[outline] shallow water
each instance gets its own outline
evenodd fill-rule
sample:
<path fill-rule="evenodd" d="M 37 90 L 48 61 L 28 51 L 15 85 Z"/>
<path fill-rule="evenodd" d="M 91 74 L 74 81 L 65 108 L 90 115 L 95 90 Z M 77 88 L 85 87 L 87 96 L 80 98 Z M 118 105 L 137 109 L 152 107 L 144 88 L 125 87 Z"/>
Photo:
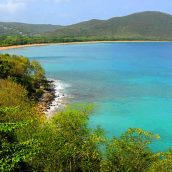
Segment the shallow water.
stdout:
<path fill-rule="evenodd" d="M 55 45 L 36 47 L 31 47 L 2 51 L 14 54 L 18 54 L 26 56 L 32 59 L 36 59 L 41 62 L 46 71 L 47 77 L 60 80 L 65 83 L 70 84 L 70 87 L 66 88 L 66 94 L 72 95 L 74 101 L 85 101 L 98 103 L 94 114 L 91 116 L 90 123 L 91 126 L 101 125 L 107 132 L 108 136 L 119 135 L 128 128 L 139 127 L 161 135 L 161 140 L 153 144 L 152 147 L 155 150 L 165 150 L 172 146 L 172 50 L 172 43 L 165 42 L 161 43 L 146 42 L 144 43 L 111 43 L 68 45 Z"/>

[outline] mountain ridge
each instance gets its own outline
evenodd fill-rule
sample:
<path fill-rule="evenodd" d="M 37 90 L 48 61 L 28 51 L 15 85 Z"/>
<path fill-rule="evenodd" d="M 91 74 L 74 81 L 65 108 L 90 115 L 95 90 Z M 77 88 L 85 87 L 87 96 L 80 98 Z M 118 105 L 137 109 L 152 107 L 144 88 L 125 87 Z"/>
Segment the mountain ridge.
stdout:
<path fill-rule="evenodd" d="M 160 12 L 148 11 L 144 12 L 131 14 L 123 17 L 114 17 L 107 20 L 91 20 L 71 25 L 60 28 L 48 34 L 62 37 L 79 36 L 79 37 L 86 36 L 91 36 L 95 37 L 100 36 L 113 37 L 122 38 L 143 37 L 141 36 L 147 37 L 151 37 L 168 38 L 168 37 L 172 38 L 172 15 Z"/>
<path fill-rule="evenodd" d="M 105 20 L 94 19 L 66 26 L 55 25 L 47 24 L 31 24 L 11 22 L 11 23 L 7 22 L 7 23 L 0 22 L 0 46 L 17 45 L 40 43 L 78 42 L 89 41 L 110 41 L 123 40 L 128 41 L 139 40 L 162 41 L 172 41 L 172 15 L 165 13 L 157 11 L 146 11 L 144 12 L 139 12 L 135 13 L 125 16 L 119 17 L 115 17 Z"/>

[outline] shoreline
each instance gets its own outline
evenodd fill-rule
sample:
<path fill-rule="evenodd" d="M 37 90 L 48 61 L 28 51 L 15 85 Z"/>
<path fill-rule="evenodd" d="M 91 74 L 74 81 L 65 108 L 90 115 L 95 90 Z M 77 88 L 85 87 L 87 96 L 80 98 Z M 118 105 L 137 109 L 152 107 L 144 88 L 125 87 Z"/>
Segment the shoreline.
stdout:
<path fill-rule="evenodd" d="M 69 96 L 66 95 L 65 88 L 67 87 L 66 84 L 59 80 L 52 79 L 48 78 L 47 83 L 49 84 L 49 88 L 44 90 L 43 94 L 39 101 L 37 105 L 39 110 L 43 112 L 48 118 L 50 117 L 57 112 L 63 108 L 68 103 L 64 100 Z"/>
<path fill-rule="evenodd" d="M 38 110 L 44 113 L 48 110 L 55 98 L 55 88 L 53 83 L 54 82 L 50 80 L 46 80 L 46 83 L 49 85 L 48 88 L 44 89 L 46 88 L 43 89 L 43 93 L 41 97 L 39 99 L 37 105 Z"/>
<path fill-rule="evenodd" d="M 66 96 L 63 91 L 65 90 L 65 85 L 63 88 L 61 81 L 53 79 L 49 79 L 46 81 L 50 84 L 50 88 L 48 90 L 44 90 L 44 91 L 43 95 L 38 103 L 38 109 L 39 109 L 48 117 L 50 117 L 56 112 L 60 109 L 65 106 L 65 100 Z M 107 43 L 127 43 L 152 42 L 172 42 L 172 41 L 145 41 L 140 40 L 136 41 L 92 41 L 76 42 L 58 43 L 51 43 L 35 44 L 17 45 L 14 46 L 0 47 L 0 51 L 12 49 L 22 48 L 29 47 L 43 46 L 54 45 L 63 45 L 82 44 L 88 44 Z"/>
<path fill-rule="evenodd" d="M 149 41 L 140 40 L 136 41 L 134 40 L 132 41 L 90 41 L 78 42 L 74 42 L 58 43 L 48 43 L 32 44 L 20 45 L 16 45 L 10 46 L 0 47 L 0 51 L 12 49 L 16 49 L 20 48 L 31 47 L 41 46 L 56 45 L 65 45 L 80 44 L 89 44 L 104 43 L 132 43 L 137 42 L 135 43 L 139 42 L 137 43 L 142 42 L 172 42 L 172 41 L 151 41 L 147 40 Z"/>

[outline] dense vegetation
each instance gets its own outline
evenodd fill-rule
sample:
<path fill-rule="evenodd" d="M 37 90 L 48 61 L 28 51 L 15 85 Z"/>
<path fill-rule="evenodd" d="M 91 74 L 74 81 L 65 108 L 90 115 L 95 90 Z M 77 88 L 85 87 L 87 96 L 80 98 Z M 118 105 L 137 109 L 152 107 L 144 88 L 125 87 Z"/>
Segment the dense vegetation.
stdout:
<path fill-rule="evenodd" d="M 96 129 L 89 129 L 88 124 L 89 116 L 93 109 L 93 105 L 72 105 L 54 115 L 51 119 L 47 119 L 43 113 L 38 111 L 36 107 L 37 105 L 29 95 L 34 94 L 30 88 L 36 88 L 44 75 L 40 64 L 36 62 L 31 62 L 26 58 L 20 56 L 0 55 L 0 140 L 0 171 L 4 172 L 25 171 L 31 171 L 35 172 L 39 171 L 50 172 L 99 172 L 168 172 L 172 172 L 172 151 L 164 152 L 158 152 L 154 153 L 148 146 L 155 140 L 160 139 L 159 136 L 141 129 L 129 129 L 120 137 L 106 138 L 103 130 L 99 127 Z"/>
<path fill-rule="evenodd" d="M 167 14 L 159 12 L 144 12 L 140 13 L 137 13 L 130 15 L 122 17 L 115 17 L 108 20 L 92 20 L 68 26 L 44 25 L 33 25 L 17 23 L 0 23 L 0 46 L 17 45 L 29 44 L 34 43 L 50 43 L 67 42 L 86 41 L 121 40 L 172 40 L 172 15 Z"/>
<path fill-rule="evenodd" d="M 66 27 L 60 28 L 53 32 L 48 34 L 50 36 L 54 36 L 64 38 L 87 38 L 91 39 L 118 40 L 133 40 L 168 40 L 172 40 L 172 15 L 164 14 L 166 13 L 154 12 L 143 12 L 141 13 L 137 13 L 130 15 L 122 17 L 115 17 L 108 20 L 93 20 L 76 24 Z"/>
<path fill-rule="evenodd" d="M 8 35 L 12 36 L 13 34 L 13 36 L 17 35 L 24 36 L 29 36 L 38 35 L 42 34 L 46 32 L 51 32 L 56 30 L 57 29 L 63 27 L 61 26 L 56 25 L 36 24 L 27 24 L 23 23 L 7 22 L 0 22 L 0 35 L 5 36 L 10 36 Z"/>
<path fill-rule="evenodd" d="M 29 96 L 36 100 L 37 99 L 41 96 L 41 94 L 46 87 L 48 86 L 46 81 L 44 69 L 41 66 L 37 61 L 34 61 L 30 62 L 27 58 L 20 56 L 11 56 L 7 54 L 5 55 L 0 55 L 0 78 L 3 79 L 7 79 L 15 82 L 22 85 L 27 89 L 28 93 Z"/>

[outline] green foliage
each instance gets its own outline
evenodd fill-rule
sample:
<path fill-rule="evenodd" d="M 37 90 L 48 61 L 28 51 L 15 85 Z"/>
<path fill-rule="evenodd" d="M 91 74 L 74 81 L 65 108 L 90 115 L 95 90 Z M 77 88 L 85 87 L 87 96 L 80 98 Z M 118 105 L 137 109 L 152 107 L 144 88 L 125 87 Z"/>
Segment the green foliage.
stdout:
<path fill-rule="evenodd" d="M 98 40 L 153 40 L 171 40 L 172 38 L 172 16 L 164 13 L 156 12 L 140 12 L 142 13 L 138 13 L 122 17 L 115 17 L 108 20 L 92 20 L 64 27 L 56 30 L 56 31 L 46 34 L 50 37 L 63 38 L 73 39 Z"/>
<path fill-rule="evenodd" d="M 99 128 L 95 130 L 91 130 L 88 126 L 89 115 L 91 112 L 92 106 L 72 106 L 58 113 L 49 121 L 48 120 L 46 124 L 38 135 L 38 139 L 40 143 L 40 152 L 37 158 L 37 155 L 30 164 L 39 171 L 43 171 L 47 172 L 50 171 L 54 172 L 59 171 L 82 171 L 121 172 L 143 172 L 162 171 L 167 172 L 172 170 L 171 162 L 172 158 L 172 154 L 170 151 L 162 153 L 160 152 L 155 153 L 150 150 L 149 145 L 155 140 L 160 139 L 159 135 L 156 135 L 150 132 L 144 131 L 141 129 L 130 129 L 118 138 L 114 138 L 111 140 L 105 138 L 103 130 Z M 106 149 L 103 148 L 106 144 Z"/>
<path fill-rule="evenodd" d="M 44 85 L 46 82 L 45 73 L 43 68 L 41 67 L 40 63 L 35 61 L 31 62 L 26 58 L 22 56 L 14 56 L 16 55 L 11 56 L 7 54 L 3 55 L 0 55 L 0 78 L 5 79 L 7 79 L 13 81 L 22 85 L 27 89 L 29 96 L 30 96 L 35 99 L 37 99 L 37 89 L 41 89 L 42 86 L 44 89 Z"/>
<path fill-rule="evenodd" d="M 123 41 L 125 40 L 129 41 L 136 40 L 150 40 L 159 41 L 163 40 L 172 41 L 172 17 L 171 15 L 159 12 L 140 12 L 142 13 L 137 13 L 130 15 L 122 17 L 115 17 L 108 20 L 92 20 L 72 25 L 60 27 L 61 26 L 43 25 L 32 25 L 17 23 L 2 23 L 2 28 L 0 24 L 0 46 L 19 45 L 38 43 L 55 43 L 72 42 L 95 41 L 115 41 L 119 40 Z M 4 26 L 7 28 L 4 30 Z"/>
<path fill-rule="evenodd" d="M 28 24 L 22 23 L 6 22 L 0 22 L 0 35 L 5 36 L 7 36 L 18 35 L 22 37 L 27 36 L 38 35 L 42 34 L 46 32 L 50 32 L 55 30 L 61 27 L 62 26 L 54 25 L 38 24 Z"/>
<path fill-rule="evenodd" d="M 40 134 L 39 138 L 41 143 L 41 150 L 38 158 L 33 161 L 39 170 L 56 172 L 57 171 L 99 171 L 100 163 L 101 160 L 100 151 L 97 145 L 104 142 L 104 140 L 101 136 L 101 134 L 98 130 L 96 131 L 91 131 L 87 126 L 88 119 L 88 115 L 90 112 L 90 106 L 82 107 L 76 106 L 78 107 L 71 107 L 59 113 L 50 121 L 47 124 Z"/>
<path fill-rule="evenodd" d="M 4 110 L 7 109 L 6 113 L 1 113 L 0 115 L 0 122 L 19 122 L 21 121 L 35 119 L 39 116 L 34 107 L 34 104 L 29 99 L 27 95 L 29 95 L 28 94 L 24 87 L 11 81 L 5 80 L 0 79 L 0 107 L 4 107 Z M 0 112 L 1 112 L 1 108 L 0 108 Z M 10 107 L 10 110 L 8 110 L 9 109 Z"/>
<path fill-rule="evenodd" d="M 123 134 L 120 138 L 113 138 L 107 146 L 107 160 L 103 162 L 102 167 L 102 171 L 106 170 L 107 171 L 113 171 L 126 172 L 124 171 L 131 172 L 138 172 L 147 171 L 153 162 L 154 162 L 159 158 L 158 154 L 154 154 L 149 148 L 148 146 L 151 142 L 152 144 L 153 139 L 159 139 L 159 136 L 153 134 L 149 132 L 144 131 L 140 129 L 129 129 L 128 131 Z"/>
<path fill-rule="evenodd" d="M 158 161 L 157 161 L 153 163 L 152 164 L 149 170 L 147 171 L 150 172 L 158 172 L 156 171 L 161 172 L 171 172 L 172 170 L 172 150 L 167 151 L 169 152 L 159 153 L 159 157 Z"/>
<path fill-rule="evenodd" d="M 6 107 L 13 106 L 19 106 L 23 104 L 26 104 L 24 103 L 29 101 L 28 97 L 27 99 L 27 94 L 28 94 L 24 87 L 14 82 L 11 82 L 7 80 L 0 79 L 0 105 L 3 106 L 8 106 Z"/>
<path fill-rule="evenodd" d="M 20 141 L 17 139 L 17 135 L 16 130 L 19 129 L 20 129 L 28 125 L 30 123 L 28 122 L 20 122 L 16 123 L 0 123 L 0 171 L 5 172 L 12 171 L 16 169 L 20 169 L 24 167 L 22 166 L 26 166 L 25 163 L 25 161 L 29 159 L 33 156 L 38 152 L 38 145 L 39 145 L 36 140 L 31 139 L 31 140 L 24 141 Z M 0 111 L 0 115 L 7 113 L 7 112 L 15 110 L 15 108 L 1 108 Z"/>
<path fill-rule="evenodd" d="M 0 82 L 0 171 L 5 172 L 10 171 L 21 170 L 25 170 L 30 169 L 29 165 L 27 161 L 37 154 L 39 150 L 39 144 L 34 137 L 38 131 L 41 121 L 37 111 L 35 110 L 33 105 L 30 101 L 27 96 L 27 92 L 24 87 L 14 82 L 8 81 L 10 80 L 5 80 L 1 79 Z"/>
<path fill-rule="evenodd" d="M 45 80 L 45 72 L 40 63 L 36 61 L 32 61 L 31 64 L 32 72 L 34 80 L 39 81 L 43 80 L 44 78 Z"/>

